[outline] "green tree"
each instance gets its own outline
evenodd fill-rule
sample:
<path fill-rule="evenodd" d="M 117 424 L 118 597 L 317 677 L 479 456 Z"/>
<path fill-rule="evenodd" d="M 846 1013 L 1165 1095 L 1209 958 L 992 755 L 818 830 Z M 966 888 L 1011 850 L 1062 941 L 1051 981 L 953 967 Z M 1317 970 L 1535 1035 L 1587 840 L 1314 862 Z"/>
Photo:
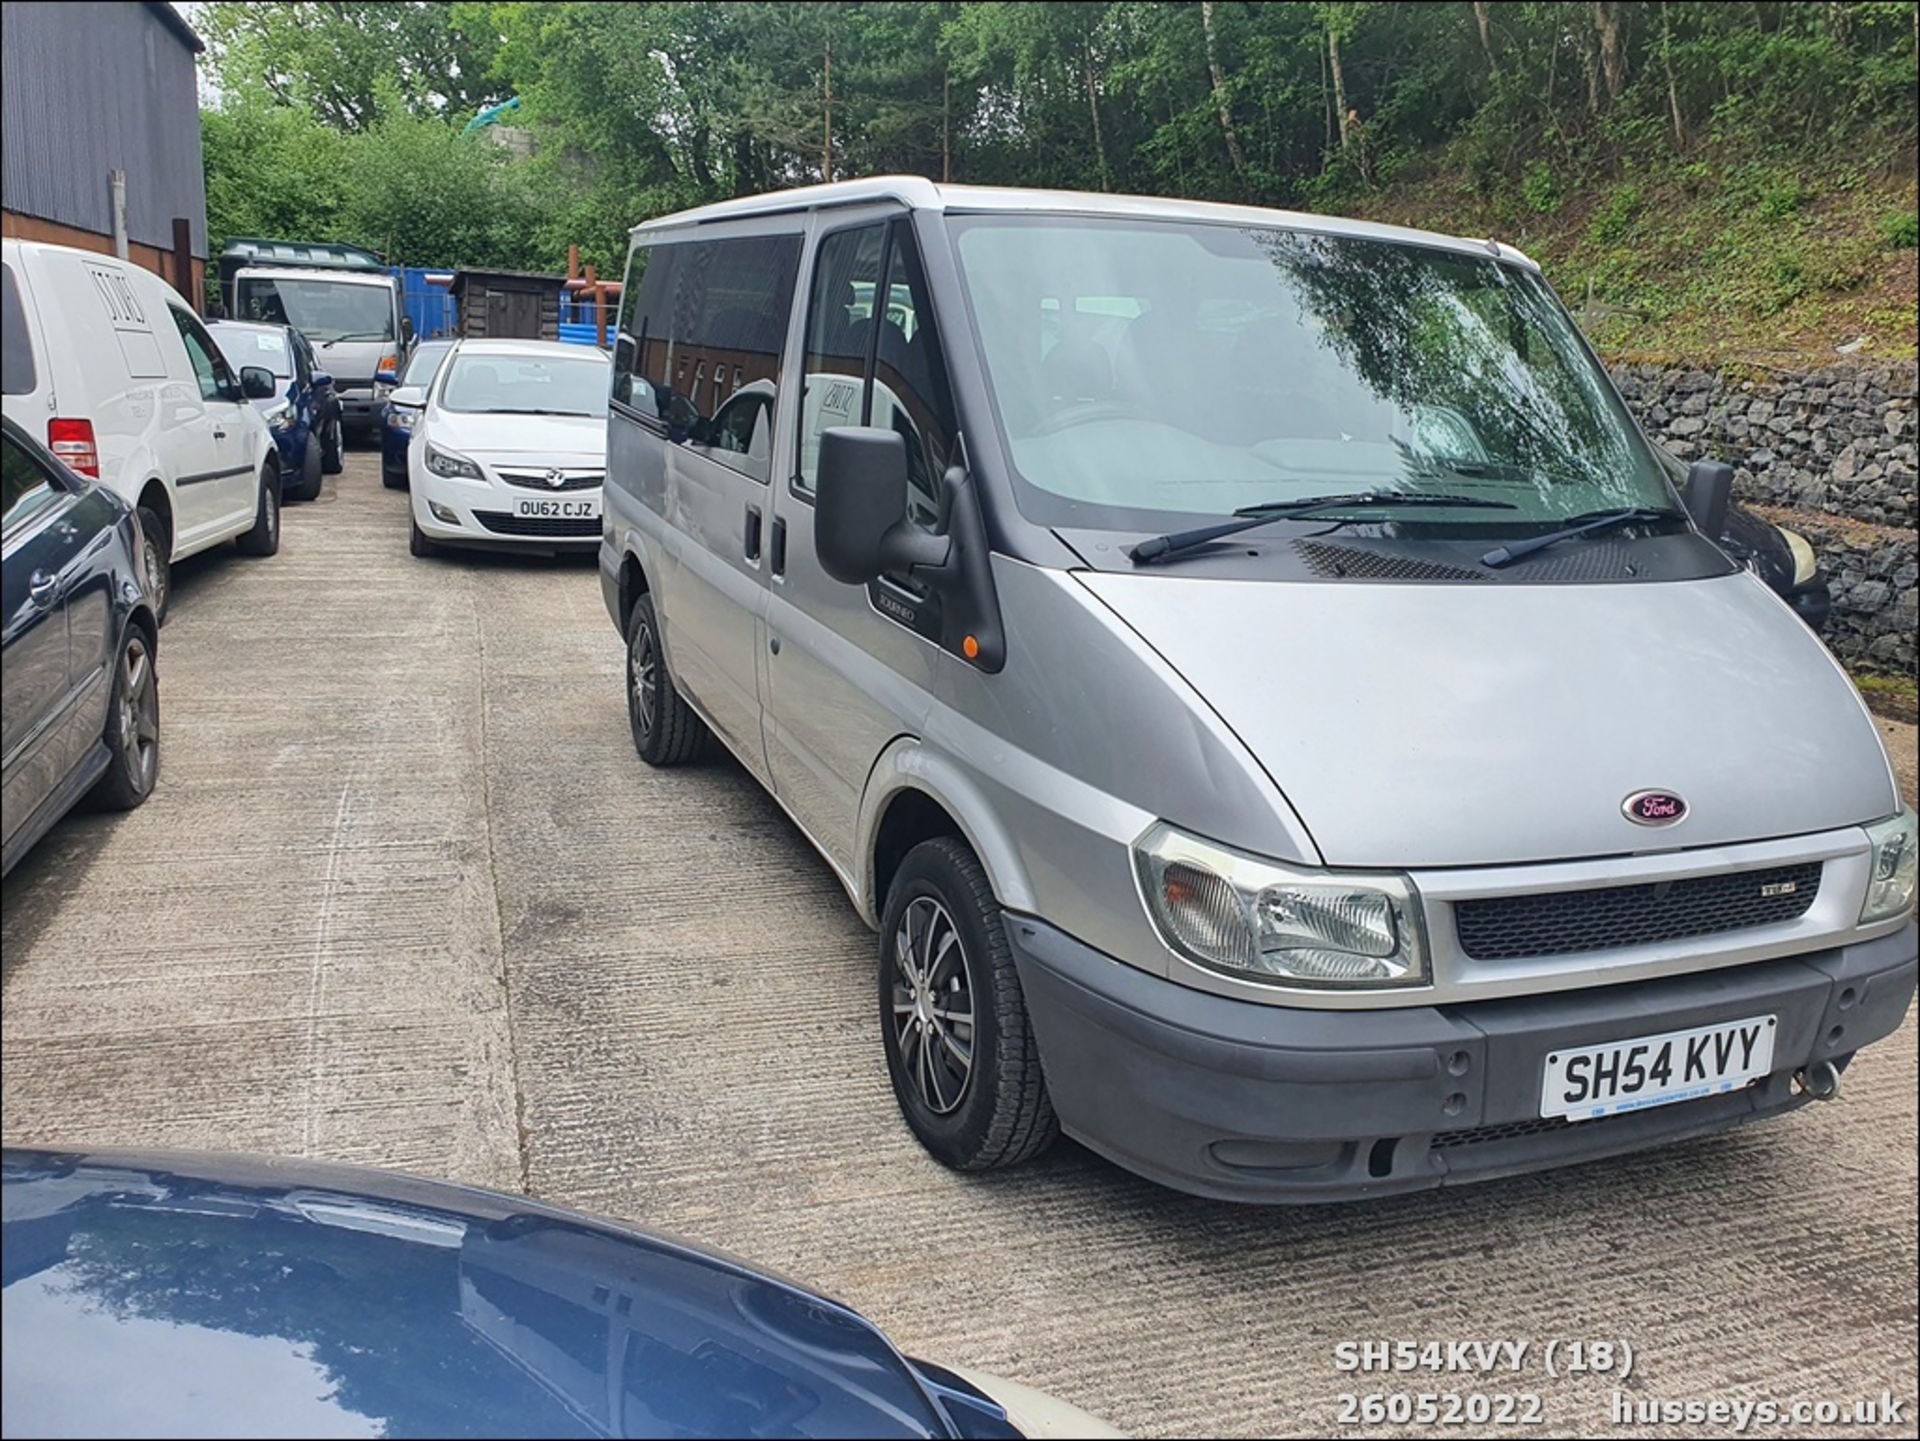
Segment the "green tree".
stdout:
<path fill-rule="evenodd" d="M 489 6 L 380 2 L 376 0 L 295 0 L 270 5 L 216 0 L 200 6 L 194 22 L 209 45 L 208 68 L 220 90 L 230 93 L 264 88 L 278 103 L 305 106 L 329 125 L 346 130 L 365 130 L 377 122 L 394 97 L 415 115 L 450 114 L 465 119 L 480 107 L 504 97 L 488 78 L 497 44 Z"/>

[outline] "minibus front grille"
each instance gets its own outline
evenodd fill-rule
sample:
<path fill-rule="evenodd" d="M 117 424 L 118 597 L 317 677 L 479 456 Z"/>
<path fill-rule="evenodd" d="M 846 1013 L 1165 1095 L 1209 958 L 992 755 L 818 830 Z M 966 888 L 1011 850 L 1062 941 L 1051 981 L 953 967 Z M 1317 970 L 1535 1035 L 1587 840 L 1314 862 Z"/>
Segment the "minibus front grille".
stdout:
<path fill-rule="evenodd" d="M 602 520 L 598 517 L 571 518 L 529 517 L 500 512 L 476 511 L 475 518 L 487 529 L 496 533 L 526 537 L 584 539 L 596 539 L 602 535 Z"/>
<path fill-rule="evenodd" d="M 1459 901 L 1454 906 L 1455 929 L 1463 952 L 1472 959 L 1492 961 L 1582 953 L 1651 944 L 1783 923 L 1804 915 L 1817 897 L 1823 864 L 1808 863 L 1644 884 Z"/>

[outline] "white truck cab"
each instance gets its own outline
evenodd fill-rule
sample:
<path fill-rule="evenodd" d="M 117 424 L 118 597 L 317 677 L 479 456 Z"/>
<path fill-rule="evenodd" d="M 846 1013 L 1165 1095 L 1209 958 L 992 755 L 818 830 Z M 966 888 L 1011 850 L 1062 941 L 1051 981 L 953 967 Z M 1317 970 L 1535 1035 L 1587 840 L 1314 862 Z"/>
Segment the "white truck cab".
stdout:
<path fill-rule="evenodd" d="M 221 291 L 231 319 L 293 325 L 312 345 L 320 368 L 332 376 L 342 429 L 363 436 L 377 428 L 392 381 L 380 379 L 385 372 L 397 377 L 411 349 L 412 328 L 405 314 L 400 284 L 373 253 L 346 245 L 298 243 L 241 238 L 228 242 L 219 261 Z"/>

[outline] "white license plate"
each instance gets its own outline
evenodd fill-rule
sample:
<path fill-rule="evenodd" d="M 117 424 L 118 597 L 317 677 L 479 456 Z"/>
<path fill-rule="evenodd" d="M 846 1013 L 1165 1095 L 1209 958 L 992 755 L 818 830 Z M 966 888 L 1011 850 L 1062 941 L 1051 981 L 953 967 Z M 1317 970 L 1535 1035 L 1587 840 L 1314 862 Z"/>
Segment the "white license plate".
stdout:
<path fill-rule="evenodd" d="M 585 499 L 525 498 L 516 500 L 514 513 L 519 516 L 541 518 L 597 518 L 601 512 L 598 498 Z"/>
<path fill-rule="evenodd" d="M 1556 1052 L 1547 1057 L 1539 1114 L 1583 1120 L 1732 1091 L 1770 1072 L 1777 1025 L 1773 1015 Z"/>

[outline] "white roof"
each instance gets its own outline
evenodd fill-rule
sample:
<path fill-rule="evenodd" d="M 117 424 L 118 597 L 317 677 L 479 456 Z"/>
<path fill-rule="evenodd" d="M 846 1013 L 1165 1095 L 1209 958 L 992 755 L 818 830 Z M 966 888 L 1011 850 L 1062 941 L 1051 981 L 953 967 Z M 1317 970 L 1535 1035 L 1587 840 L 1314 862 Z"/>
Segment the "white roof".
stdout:
<path fill-rule="evenodd" d="M 457 341 L 457 350 L 464 355 L 541 356 L 551 358 L 588 357 L 609 361 L 609 354 L 592 345 L 555 341 L 503 338 L 472 338 Z"/>
<path fill-rule="evenodd" d="M 653 219 L 632 228 L 635 237 L 688 226 L 790 212 L 890 200 L 909 208 L 955 213 L 1056 214 L 1172 220 L 1265 227 L 1414 244 L 1497 257 L 1539 269 L 1532 260 L 1513 247 L 1491 239 L 1473 239 L 1410 228 L 1309 213 L 1205 201 L 1114 195 L 1100 193 L 941 184 L 916 176 L 885 176 L 798 188 L 729 200 Z"/>
<path fill-rule="evenodd" d="M 338 268 L 320 268 L 271 265 L 242 266 L 234 272 L 237 278 L 283 278 L 301 281 L 318 281 L 372 285 L 388 288 L 393 285 L 393 277 L 384 272 Z"/>

